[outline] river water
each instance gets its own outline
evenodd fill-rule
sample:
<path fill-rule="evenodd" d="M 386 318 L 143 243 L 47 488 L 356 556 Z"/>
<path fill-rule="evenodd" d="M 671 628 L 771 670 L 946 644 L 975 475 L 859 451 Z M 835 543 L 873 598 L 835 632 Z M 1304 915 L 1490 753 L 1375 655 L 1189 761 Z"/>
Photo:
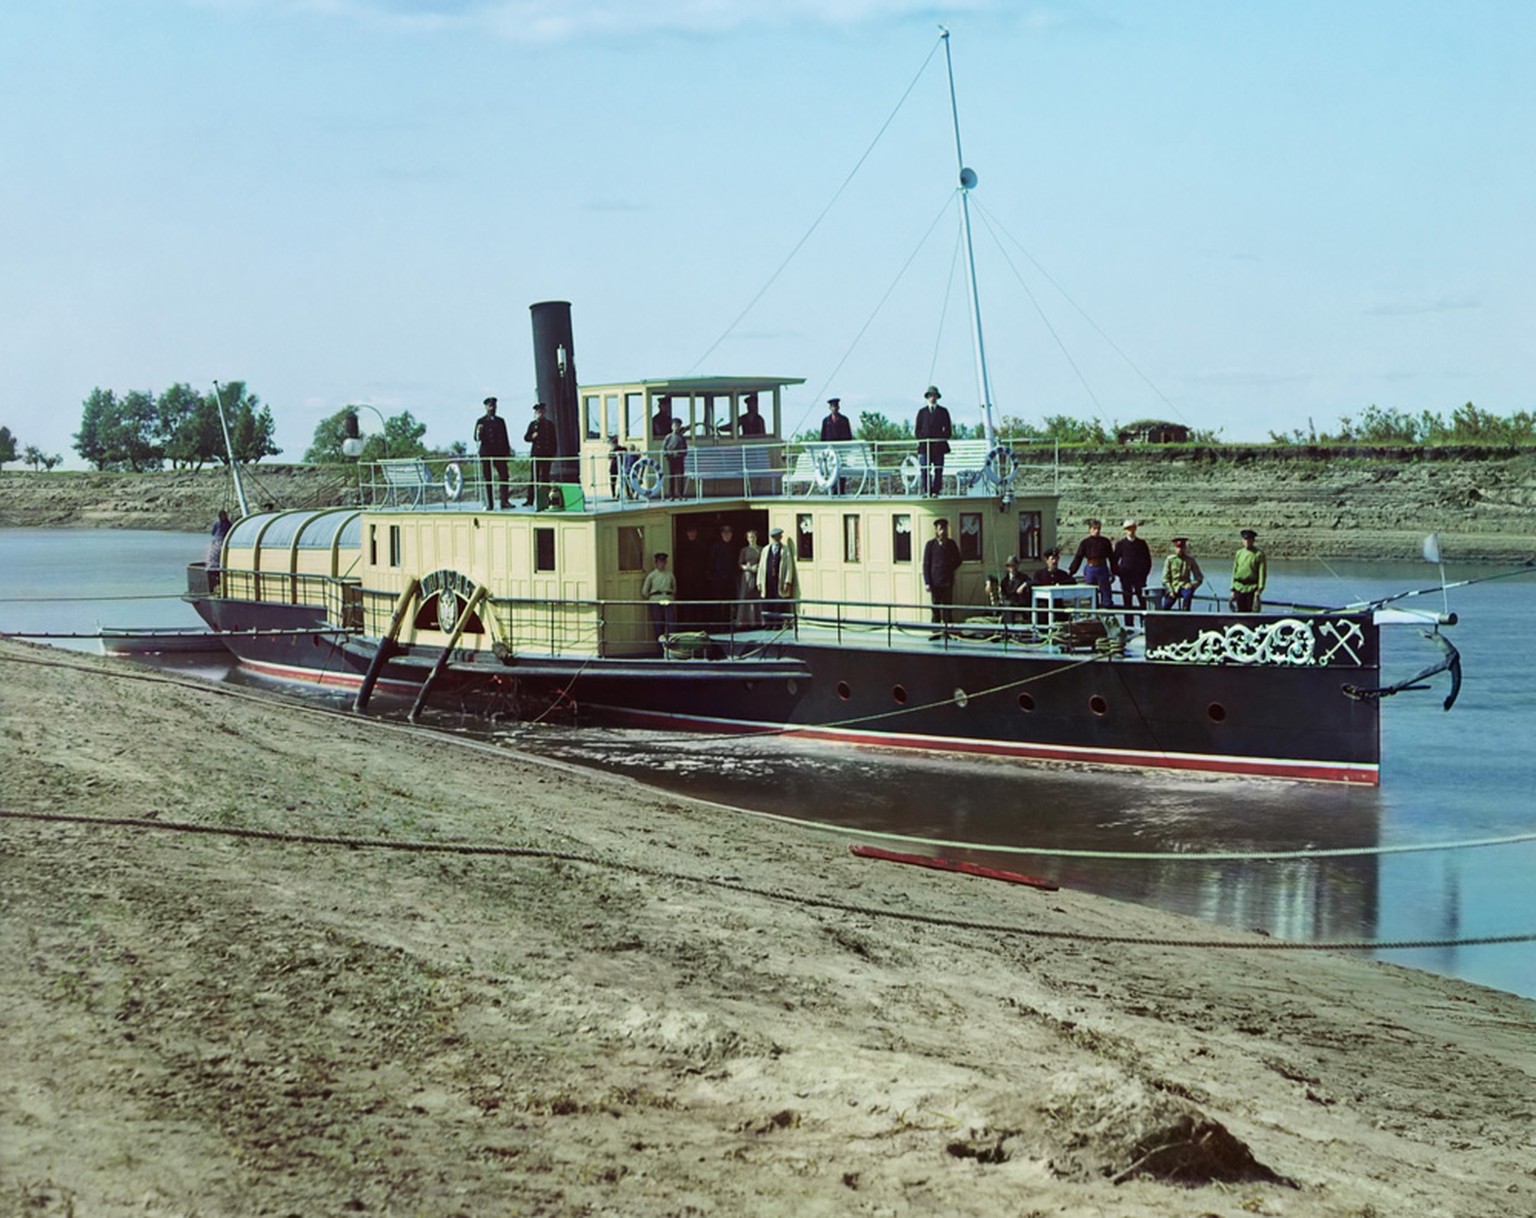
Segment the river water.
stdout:
<path fill-rule="evenodd" d="M 1462 620 L 1447 632 L 1462 654 L 1465 684 L 1452 712 L 1441 710 L 1449 679 L 1439 674 L 1428 691 L 1399 694 L 1384 705 L 1382 786 L 1375 790 L 1279 781 L 1034 766 L 982 759 L 911 755 L 790 741 L 624 732 L 549 724 L 495 729 L 511 746 L 623 773 L 671 790 L 848 830 L 847 839 L 976 861 L 1053 880 L 1061 884 L 1298 941 L 1411 941 L 1483 938 L 1536 932 L 1536 840 L 1482 847 L 1455 844 L 1536 833 L 1536 649 L 1526 636 L 1535 574 L 1451 590 L 1450 606 Z M 179 598 L 186 562 L 202 558 L 205 537 L 161 532 L 0 529 L 0 631 L 90 634 L 100 626 L 199 626 L 199 619 Z M 1275 563 L 1269 595 L 1276 600 L 1335 605 L 1437 584 L 1438 571 L 1430 565 Z M 1528 943 L 1376 950 L 1378 958 L 1536 997 L 1536 945 Z M 1384 631 L 1384 681 L 1402 680 L 1432 661 L 1437 653 L 1411 626 Z M 1170 855 L 1354 849 L 1374 852 L 1290 860 L 1124 859 L 1096 855 L 1136 853 Z M 184 657 L 173 666 L 213 680 L 250 680 L 207 657 Z M 1450 581 L 1494 574 L 1489 568 L 1446 568 Z M 1403 602 L 1416 608 L 1443 608 L 1439 591 Z M 484 730 L 440 714 L 436 726 L 453 731 Z M 1020 922 L 1039 893 L 1020 888 Z M 56 638 L 57 645 L 96 651 L 95 642 Z M 1449 847 L 1397 853 L 1403 847 Z"/>

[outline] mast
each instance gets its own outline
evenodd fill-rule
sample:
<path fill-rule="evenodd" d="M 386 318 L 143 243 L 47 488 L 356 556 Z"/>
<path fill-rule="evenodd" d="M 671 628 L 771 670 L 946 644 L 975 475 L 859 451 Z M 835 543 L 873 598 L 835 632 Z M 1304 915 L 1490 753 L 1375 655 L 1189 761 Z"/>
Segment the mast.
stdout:
<path fill-rule="evenodd" d="M 222 388 L 215 379 L 215 399 L 237 500 L 242 517 L 250 514 L 238 468 L 222 401 Z"/>
<path fill-rule="evenodd" d="M 992 397 L 985 353 L 968 200 L 970 190 L 977 185 L 977 174 L 965 165 L 961 145 L 960 129 L 948 28 L 940 26 L 945 51 L 959 180 L 968 284 L 970 292 L 974 349 L 983 423 L 989 449 L 996 446 Z"/>

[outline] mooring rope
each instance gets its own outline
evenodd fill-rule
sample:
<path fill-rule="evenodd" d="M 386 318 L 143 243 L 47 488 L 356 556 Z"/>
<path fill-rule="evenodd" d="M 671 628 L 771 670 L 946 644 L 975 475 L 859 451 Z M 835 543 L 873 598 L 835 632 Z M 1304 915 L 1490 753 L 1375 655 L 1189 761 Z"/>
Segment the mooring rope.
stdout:
<path fill-rule="evenodd" d="M 331 846 L 353 849 L 379 849 L 410 853 L 538 859 L 606 868 L 648 878 L 690 883 L 807 907 L 947 928 L 1079 942 L 1133 946 L 1240 950 L 1345 951 L 1377 951 L 1496 945 L 1536 942 L 1536 932 L 1448 939 L 1319 941 L 1305 943 L 1264 937 L 1254 940 L 1168 938 L 1106 934 L 981 921 L 871 906 L 747 884 L 731 878 L 693 875 L 594 855 L 536 847 L 467 843 L 447 843 L 290 832 L 127 817 L 102 817 L 0 810 L 0 818 L 229 837 L 282 844 Z"/>
<path fill-rule="evenodd" d="M 904 844 L 982 853 L 1115 861 L 1206 862 L 1287 861 L 1453 851 L 1536 841 L 1536 832 L 1453 841 L 1282 851 L 1107 851 L 981 842 L 926 837 L 838 825 L 688 796 L 674 796 L 705 806 L 745 816 L 845 837 L 860 837 Z M 415 725 L 363 717 L 316 704 L 152 671 L 108 668 L 27 656 L 0 655 L 0 661 L 71 670 L 87 674 L 169 685 L 193 692 L 244 701 L 270 711 L 275 701 L 283 710 L 368 726 L 375 729 L 451 742 L 458 747 L 505 758 L 508 750 L 494 744 Z M 591 768 L 532 754 L 517 753 L 520 761 L 570 773 L 591 774 Z M 708 734 L 693 734 L 685 739 L 709 740 Z"/>

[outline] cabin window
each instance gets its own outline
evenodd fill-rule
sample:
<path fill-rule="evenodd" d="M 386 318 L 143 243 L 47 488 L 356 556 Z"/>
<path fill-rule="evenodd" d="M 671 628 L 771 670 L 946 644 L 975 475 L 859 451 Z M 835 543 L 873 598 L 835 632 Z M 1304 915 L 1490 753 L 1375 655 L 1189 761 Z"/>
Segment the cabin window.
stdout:
<path fill-rule="evenodd" d="M 620 572 L 637 572 L 646 570 L 645 555 L 645 533 L 643 528 L 632 526 L 621 526 L 618 531 L 618 564 Z"/>
<path fill-rule="evenodd" d="M 540 572 L 552 572 L 556 570 L 555 530 L 551 528 L 534 528 L 534 539 L 535 556 L 534 570 Z"/>
<path fill-rule="evenodd" d="M 861 562 L 860 529 L 860 517 L 856 514 L 846 514 L 843 518 L 844 563 L 855 564 Z"/>
<path fill-rule="evenodd" d="M 374 524 L 369 524 L 369 565 L 376 567 L 378 564 L 378 526 Z"/>
<path fill-rule="evenodd" d="M 912 519 L 910 514 L 900 513 L 893 517 L 892 551 L 893 561 L 900 563 L 911 563 L 913 558 L 912 537 Z"/>
<path fill-rule="evenodd" d="M 401 531 L 401 525 L 389 525 L 389 566 L 394 567 L 401 567 L 403 563 L 403 549 Z"/>
<path fill-rule="evenodd" d="M 814 545 L 813 516 L 809 513 L 796 515 L 796 558 L 801 561 L 812 561 L 814 557 Z"/>
<path fill-rule="evenodd" d="M 959 532 L 958 543 L 963 561 L 979 561 L 982 557 L 982 517 L 980 513 L 971 513 L 961 512 L 959 516 Z"/>
<path fill-rule="evenodd" d="M 1018 515 L 1018 543 L 1017 554 L 1022 559 L 1040 559 L 1042 555 L 1042 519 L 1040 511 L 1021 511 Z"/>
<path fill-rule="evenodd" d="M 584 395 L 582 401 L 582 427 L 584 436 L 588 439 L 599 438 L 601 422 L 599 409 L 600 401 L 598 395 Z"/>
<path fill-rule="evenodd" d="M 649 435 L 648 424 L 644 410 L 643 395 L 637 391 L 624 394 L 623 421 L 621 433 L 624 438 L 643 441 Z"/>

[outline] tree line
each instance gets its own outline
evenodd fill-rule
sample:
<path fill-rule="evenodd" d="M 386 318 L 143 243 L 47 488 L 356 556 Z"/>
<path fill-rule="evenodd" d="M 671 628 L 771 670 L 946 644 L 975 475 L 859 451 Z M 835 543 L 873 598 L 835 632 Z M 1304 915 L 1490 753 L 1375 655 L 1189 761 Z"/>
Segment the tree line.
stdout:
<path fill-rule="evenodd" d="M 20 460 L 32 466 L 34 470 L 40 469 L 51 470 L 62 461 L 62 457 L 56 454 L 46 454 L 34 445 L 27 445 L 24 450 L 18 448 L 19 441 L 7 426 L 0 426 L 0 468 L 8 463 Z"/>
<path fill-rule="evenodd" d="M 1529 411 L 1518 411 L 1506 417 L 1480 409 L 1470 401 L 1453 411 L 1448 419 L 1437 412 L 1425 410 L 1417 414 L 1370 405 L 1356 418 L 1343 415 L 1337 433 L 1318 432 L 1309 425 L 1307 431 L 1296 429 L 1288 433 L 1270 432 L 1270 439 L 1277 444 L 1325 445 L 1338 444 L 1399 445 L 1404 446 L 1478 444 L 1494 446 L 1528 446 L 1536 444 L 1536 415 Z"/>
<path fill-rule="evenodd" d="M 207 463 L 229 464 L 231 448 L 236 461 L 250 464 L 283 451 L 274 442 L 275 423 L 270 410 L 239 380 L 218 387 L 218 393 L 200 393 L 185 383 L 177 383 L 157 395 L 136 389 L 119 396 L 115 391 L 98 387 L 84 400 L 80 430 L 74 436 L 74 447 L 81 457 L 99 470 L 143 471 L 170 468 L 200 469 Z M 227 447 L 218 411 L 221 403 L 230 433 Z"/>

